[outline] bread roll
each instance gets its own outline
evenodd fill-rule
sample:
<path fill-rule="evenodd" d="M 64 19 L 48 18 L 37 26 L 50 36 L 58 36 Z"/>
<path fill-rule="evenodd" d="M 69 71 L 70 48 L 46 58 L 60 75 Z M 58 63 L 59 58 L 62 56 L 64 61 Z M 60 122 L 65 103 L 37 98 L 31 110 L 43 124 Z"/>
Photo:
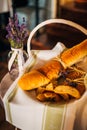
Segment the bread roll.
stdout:
<path fill-rule="evenodd" d="M 18 86 L 22 88 L 24 90 L 31 90 L 37 88 L 41 86 L 43 86 L 49 83 L 52 79 L 57 78 L 59 77 L 59 73 L 62 71 L 63 67 L 59 61 L 55 60 L 51 60 L 48 62 L 40 68 L 36 70 L 33 70 L 25 74 L 20 78 L 18 82 Z"/>
<path fill-rule="evenodd" d="M 30 72 L 25 74 L 20 78 L 18 82 L 18 86 L 22 88 L 24 90 L 31 90 L 39 87 L 45 85 L 49 83 L 49 79 L 45 76 L 36 70 L 34 70 L 30 71 Z"/>
<path fill-rule="evenodd" d="M 66 68 L 67 67 L 71 66 L 76 63 L 82 58 L 87 55 L 87 39 L 83 41 L 79 44 L 77 45 L 76 45 L 73 47 L 63 52 L 60 56 L 61 61 L 65 64 Z"/>
<path fill-rule="evenodd" d="M 38 71 L 45 75 L 47 77 L 51 80 L 59 77 L 59 73 L 64 69 L 60 62 L 55 59 L 53 59 L 51 60 L 45 64 L 45 65 L 38 69 Z"/>

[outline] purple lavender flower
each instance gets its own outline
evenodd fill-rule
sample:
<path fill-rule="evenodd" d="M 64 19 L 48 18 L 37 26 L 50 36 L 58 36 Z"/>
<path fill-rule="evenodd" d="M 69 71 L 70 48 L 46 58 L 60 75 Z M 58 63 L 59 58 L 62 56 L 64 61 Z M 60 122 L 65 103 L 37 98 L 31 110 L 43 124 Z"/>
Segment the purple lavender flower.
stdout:
<path fill-rule="evenodd" d="M 24 43 L 22 42 L 24 42 L 27 37 L 28 39 L 29 34 L 25 24 L 24 25 L 25 19 L 24 17 L 23 20 L 23 24 L 19 25 L 19 21 L 16 13 L 14 17 L 15 18 L 9 18 L 9 22 L 7 26 L 6 25 L 6 29 L 8 33 L 6 36 L 6 38 L 10 41 L 11 45 L 15 47 L 15 45 L 19 47 L 21 46 L 19 45 Z M 14 46 L 13 44 L 14 42 Z"/>

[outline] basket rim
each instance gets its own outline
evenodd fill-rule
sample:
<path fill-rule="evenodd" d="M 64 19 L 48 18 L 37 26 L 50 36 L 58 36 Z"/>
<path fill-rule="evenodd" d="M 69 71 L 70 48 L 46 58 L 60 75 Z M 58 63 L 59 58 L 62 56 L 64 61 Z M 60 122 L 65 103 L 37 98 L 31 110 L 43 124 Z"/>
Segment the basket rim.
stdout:
<path fill-rule="evenodd" d="M 42 22 L 35 27 L 30 33 L 29 37 L 27 41 L 27 51 L 29 56 L 31 56 L 31 51 L 30 46 L 31 40 L 36 31 L 42 27 L 48 24 L 54 23 L 58 23 L 67 25 L 75 28 L 80 31 L 84 34 L 87 35 L 87 29 L 77 23 L 74 22 L 69 20 L 63 19 L 57 18 L 59 19 L 49 19 Z"/>

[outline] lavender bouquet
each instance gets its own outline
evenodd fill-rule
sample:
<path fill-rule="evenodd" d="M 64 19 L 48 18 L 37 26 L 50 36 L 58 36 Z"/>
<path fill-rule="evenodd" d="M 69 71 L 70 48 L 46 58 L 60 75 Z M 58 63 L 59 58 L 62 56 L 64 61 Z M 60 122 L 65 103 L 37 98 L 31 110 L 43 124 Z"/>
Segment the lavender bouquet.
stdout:
<path fill-rule="evenodd" d="M 24 17 L 23 20 L 23 25 L 22 23 L 20 26 L 19 21 L 16 13 L 14 17 L 15 18 L 9 18 L 9 22 L 6 28 L 6 29 L 8 33 L 6 36 L 6 37 L 9 41 L 11 46 L 11 50 L 8 54 L 8 69 L 12 80 L 15 80 L 20 73 L 22 73 L 23 69 L 23 66 L 26 61 L 28 57 L 27 53 L 25 53 L 27 52 L 23 50 L 23 44 L 26 38 L 27 39 L 29 35 L 29 34 L 25 24 L 24 25 L 25 19 Z"/>
<path fill-rule="evenodd" d="M 12 48 L 21 48 L 22 47 L 24 42 L 27 37 L 28 39 L 29 33 L 26 27 L 25 22 L 25 18 L 23 18 L 23 22 L 20 26 L 17 14 L 15 14 L 14 18 L 9 18 L 9 22 L 7 26 L 6 25 L 6 29 L 8 33 L 6 36 L 6 37 L 9 41 L 11 45 Z"/>

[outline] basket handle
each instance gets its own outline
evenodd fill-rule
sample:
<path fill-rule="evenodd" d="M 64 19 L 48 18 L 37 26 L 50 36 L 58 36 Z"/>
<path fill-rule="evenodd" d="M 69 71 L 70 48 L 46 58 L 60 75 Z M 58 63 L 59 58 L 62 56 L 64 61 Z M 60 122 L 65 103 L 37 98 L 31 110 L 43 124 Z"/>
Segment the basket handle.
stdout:
<path fill-rule="evenodd" d="M 52 23 L 60 23 L 68 25 L 73 27 L 79 30 L 85 34 L 86 36 L 87 34 L 87 29 L 86 29 L 80 25 L 74 22 L 68 20 L 62 19 L 51 19 L 47 20 L 41 23 L 34 28 L 31 32 L 27 42 L 27 51 L 29 56 L 31 56 L 30 46 L 31 40 L 34 34 L 37 30 L 45 25 Z"/>

